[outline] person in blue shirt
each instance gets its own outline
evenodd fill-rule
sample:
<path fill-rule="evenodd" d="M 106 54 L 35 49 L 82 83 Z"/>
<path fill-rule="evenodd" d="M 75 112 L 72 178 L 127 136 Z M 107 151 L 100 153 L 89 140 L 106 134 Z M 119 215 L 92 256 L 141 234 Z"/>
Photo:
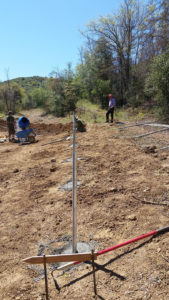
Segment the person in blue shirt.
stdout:
<path fill-rule="evenodd" d="M 112 94 L 109 94 L 108 97 L 109 101 L 109 105 L 106 115 L 106 122 L 109 122 L 109 114 L 111 114 L 111 123 L 113 123 L 114 112 L 114 108 L 116 104 L 115 98 L 114 98 Z"/>

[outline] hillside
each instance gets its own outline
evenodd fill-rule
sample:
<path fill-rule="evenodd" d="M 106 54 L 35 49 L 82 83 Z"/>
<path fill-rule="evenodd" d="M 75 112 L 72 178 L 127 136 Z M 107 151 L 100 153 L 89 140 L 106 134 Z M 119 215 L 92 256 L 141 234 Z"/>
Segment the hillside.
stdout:
<path fill-rule="evenodd" d="M 36 88 L 43 87 L 44 87 L 48 79 L 47 77 L 33 76 L 31 77 L 21 77 L 9 80 L 9 82 L 13 83 L 15 82 L 22 88 L 27 92 L 25 93 L 28 93 L 34 89 Z M 1 81 L 0 85 L 4 84 L 5 82 L 6 81 L 2 82 Z"/>
<path fill-rule="evenodd" d="M 1 198 L 0 205 L 1 224 L 0 231 L 1 241 L 0 245 L 1 259 L 0 293 L 3 300 L 45 300 L 45 293 L 43 267 L 39 265 L 32 266 L 23 263 L 22 259 L 30 256 L 57 253 L 57 250 L 71 242 L 72 226 L 72 190 L 65 191 L 60 187 L 72 178 L 72 164 L 70 160 L 72 154 L 71 141 L 72 129 L 72 123 L 61 124 L 59 119 L 30 114 L 31 122 L 37 133 L 37 143 L 23 146 L 6 142 L 0 145 L 1 158 L 0 163 Z M 80 159 L 77 166 L 77 177 L 80 184 L 77 191 L 78 207 L 78 241 L 88 243 L 98 251 L 117 244 L 140 235 L 168 225 L 169 155 L 167 150 L 159 151 L 160 147 L 167 145 L 169 138 L 169 132 L 167 131 L 137 139 L 131 138 L 139 134 L 154 130 L 153 127 L 144 126 L 127 128 L 122 131 L 116 123 L 112 126 L 108 124 L 93 124 L 87 123 L 87 133 L 77 133 L 77 155 Z M 143 299 L 164 300 L 168 299 L 168 291 L 169 233 L 155 237 L 151 237 L 98 257 L 96 276 L 98 299 L 142 300 Z M 91 264 L 85 263 L 65 273 L 59 272 L 52 266 L 48 266 L 48 282 L 50 299 L 85 300 L 94 298 L 92 270 Z M 53 276 L 61 288 L 60 293 L 54 284 Z M 1 126 L 1 135 L 5 134 L 5 130 Z M 156 149 L 148 152 L 147 149 Z"/>

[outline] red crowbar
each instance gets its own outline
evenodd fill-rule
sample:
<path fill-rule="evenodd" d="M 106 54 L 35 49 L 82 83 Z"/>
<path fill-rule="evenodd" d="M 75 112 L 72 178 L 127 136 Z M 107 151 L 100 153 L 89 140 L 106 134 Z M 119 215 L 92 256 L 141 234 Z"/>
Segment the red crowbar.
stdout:
<path fill-rule="evenodd" d="M 165 234 L 163 233 L 169 232 L 169 226 L 166 226 L 166 227 L 159 229 L 153 231 L 143 235 L 137 237 L 121 243 L 106 249 L 98 251 L 97 254 L 97 256 L 99 256 L 101 255 L 117 249 L 127 245 L 135 242 L 148 237 L 160 234 Z M 79 261 L 74 261 L 74 262 L 66 264 L 66 265 L 58 267 L 57 270 L 62 270 L 66 269 L 70 267 L 82 263 Z"/>

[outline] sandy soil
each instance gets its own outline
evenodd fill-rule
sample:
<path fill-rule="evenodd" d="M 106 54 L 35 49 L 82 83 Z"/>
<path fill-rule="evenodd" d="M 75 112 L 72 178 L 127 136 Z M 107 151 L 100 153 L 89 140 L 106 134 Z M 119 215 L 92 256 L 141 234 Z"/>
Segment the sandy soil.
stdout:
<path fill-rule="evenodd" d="M 64 139 L 71 135 L 72 124 L 62 124 L 45 117 L 32 124 L 38 134 L 36 138 L 38 142 L 34 144 L 20 146 L 16 144 L 7 142 L 0 145 L 0 240 L 1 265 L 0 270 L 0 299 L 7 300 L 15 299 L 32 300 L 40 300 L 45 299 L 45 291 L 42 265 L 33 266 L 23 263 L 22 259 L 31 256 L 42 254 L 52 254 L 55 249 L 60 247 L 71 241 L 72 227 L 72 191 L 60 190 L 60 186 L 72 178 L 72 163 L 64 161 L 72 156 L 71 140 Z M 78 153 L 79 160 L 77 167 L 78 180 L 81 184 L 77 191 L 78 203 L 78 241 L 92 242 L 96 251 L 107 248 L 124 241 L 169 225 L 169 150 L 159 151 L 160 147 L 169 144 L 169 131 L 163 132 L 138 139 L 131 137 L 154 129 L 146 126 L 128 128 L 121 131 L 118 124 L 88 124 L 86 133 L 77 133 Z M 169 232 L 152 238 L 150 237 L 98 257 L 96 277 L 98 299 L 131 299 L 140 300 L 144 299 L 163 300 L 169 299 L 168 287 L 169 279 Z M 92 269 L 91 264 L 85 263 L 65 273 L 56 270 L 52 273 L 48 265 L 48 279 L 50 299 L 94 299 Z M 60 290 L 56 288 L 53 277 L 57 280 Z M 5 134 L 5 130 L 2 126 L 0 135 Z M 5 125 L 1 120 L 0 125 Z"/>

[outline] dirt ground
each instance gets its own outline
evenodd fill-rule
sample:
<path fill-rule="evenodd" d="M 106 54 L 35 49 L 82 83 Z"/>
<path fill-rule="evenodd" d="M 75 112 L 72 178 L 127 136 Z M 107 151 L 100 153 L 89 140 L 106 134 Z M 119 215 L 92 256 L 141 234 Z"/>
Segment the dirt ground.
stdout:
<path fill-rule="evenodd" d="M 60 187 L 72 178 L 72 163 L 64 160 L 72 158 L 72 139 L 65 138 L 72 135 L 72 124 L 60 124 L 57 119 L 39 118 L 37 123 L 33 118 L 32 124 L 37 134 L 37 143 L 21 146 L 16 143 L 7 142 L 0 144 L 0 249 L 1 256 L 0 277 L 0 299 L 5 300 L 18 299 L 29 300 L 40 300 L 45 299 L 45 291 L 43 271 L 43 267 L 39 265 L 30 265 L 23 263 L 23 259 L 30 256 L 55 253 L 53 251 L 71 241 L 72 229 L 72 191 L 64 191 Z M 87 133 L 77 133 L 77 156 L 81 158 L 77 164 L 77 179 L 81 183 L 77 191 L 77 208 L 78 212 L 77 237 L 78 241 L 94 243 L 96 252 L 138 236 L 169 225 L 169 150 L 158 150 L 169 143 L 169 130 L 140 138 L 133 138 L 133 136 L 158 129 L 146 126 L 131 127 L 121 130 L 119 129 L 125 125 L 113 124 L 87 124 Z M 144 299 L 163 300 L 169 299 L 168 287 L 169 279 L 169 232 L 161 235 L 150 237 L 98 257 L 96 267 L 97 299 L 103 299 L 140 300 Z M 92 267 L 90 263 L 84 263 L 65 273 L 52 269 L 48 266 L 49 299 L 87 300 L 95 298 L 93 284 Z M 3 121 L 0 121 L 0 136 L 6 134 Z M 60 291 L 56 288 L 53 277 L 60 287 Z"/>

